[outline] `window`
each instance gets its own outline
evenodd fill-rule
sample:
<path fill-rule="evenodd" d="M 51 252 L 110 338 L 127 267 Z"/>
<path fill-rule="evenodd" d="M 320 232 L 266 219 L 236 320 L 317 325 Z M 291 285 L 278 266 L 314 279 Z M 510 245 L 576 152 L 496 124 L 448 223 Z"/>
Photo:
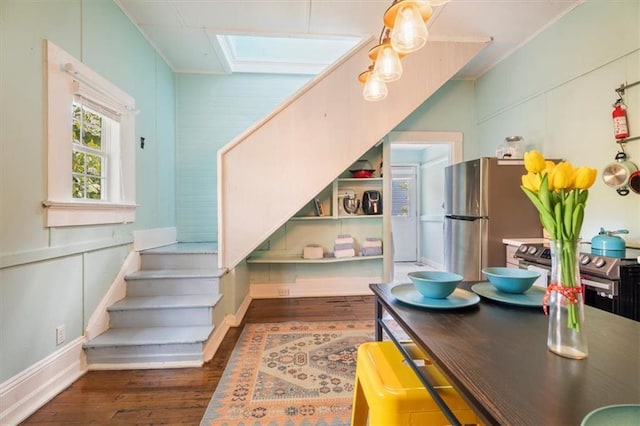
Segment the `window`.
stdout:
<path fill-rule="evenodd" d="M 286 36 L 279 37 L 251 35 L 226 34 L 216 36 L 218 42 L 231 72 L 281 73 L 286 74 L 318 74 L 359 43 L 362 39 L 355 37 L 329 37 L 325 38 Z"/>
<path fill-rule="evenodd" d="M 73 144 L 72 163 L 72 197 L 79 199 L 95 199 L 100 200 L 104 199 L 107 179 L 108 150 L 110 141 L 110 136 L 119 133 L 119 123 L 106 117 L 82 102 L 82 98 L 78 96 L 78 100 L 73 102 L 72 135 Z"/>
<path fill-rule="evenodd" d="M 43 202 L 47 226 L 67 226 L 132 222 L 135 218 L 135 151 L 134 147 L 135 129 L 135 106 L 132 98 L 63 50 L 47 40 L 46 44 L 47 112 L 47 200 Z"/>

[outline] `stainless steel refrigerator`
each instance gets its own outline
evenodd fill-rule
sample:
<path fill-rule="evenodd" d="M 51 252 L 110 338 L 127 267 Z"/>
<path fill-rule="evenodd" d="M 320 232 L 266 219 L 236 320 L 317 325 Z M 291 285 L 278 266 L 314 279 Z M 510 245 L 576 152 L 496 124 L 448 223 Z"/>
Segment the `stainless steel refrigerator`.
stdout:
<path fill-rule="evenodd" d="M 448 271 L 463 275 L 465 280 L 476 280 L 485 279 L 481 272 L 485 266 L 506 266 L 504 238 L 534 238 L 542 236 L 542 229 L 536 209 L 520 188 L 522 175 L 526 173 L 523 160 L 505 160 L 485 157 L 451 165 L 445 168 L 444 226 L 445 258 L 445 266 Z"/>

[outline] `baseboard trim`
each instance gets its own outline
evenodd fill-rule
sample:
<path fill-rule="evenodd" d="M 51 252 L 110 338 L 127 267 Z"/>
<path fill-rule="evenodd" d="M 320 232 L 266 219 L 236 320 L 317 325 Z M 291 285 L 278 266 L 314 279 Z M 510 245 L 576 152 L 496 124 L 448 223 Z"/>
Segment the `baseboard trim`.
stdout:
<path fill-rule="evenodd" d="M 283 283 L 251 284 L 249 293 L 252 299 L 275 298 L 312 297 L 345 296 L 351 296 L 372 295 L 369 284 L 383 282 L 381 277 L 340 277 L 304 279 L 299 280 L 294 283 Z"/>
<path fill-rule="evenodd" d="M 230 314 L 226 315 L 221 324 L 216 326 L 212 335 L 205 345 L 203 357 L 205 362 L 206 362 L 212 359 L 220 346 L 228 330 L 232 327 L 236 327 L 240 325 L 250 305 L 252 298 L 248 295 L 247 295 L 238 309 L 235 314 Z"/>
<path fill-rule="evenodd" d="M 89 365 L 89 370 L 93 371 L 102 370 L 135 370 L 158 369 L 190 368 L 202 367 L 203 363 L 202 361 L 173 361 L 171 362 L 156 362 L 134 363 L 97 363 Z"/>
<path fill-rule="evenodd" d="M 79 337 L 64 347 L 18 374 L 0 385 L 0 401 L 2 401 L 0 415 L 0 425 L 16 425 L 24 420 L 73 383 L 87 372 L 85 355 L 82 346 L 85 341 L 84 337 Z"/>
<path fill-rule="evenodd" d="M 246 295 L 243 301 L 238 309 L 234 315 L 228 315 L 227 318 L 230 318 L 231 323 L 231 327 L 238 327 L 241 323 L 245 315 L 249 308 L 252 299 L 250 295 Z"/>
<path fill-rule="evenodd" d="M 444 265 L 434 261 L 432 259 L 424 258 L 424 257 L 420 259 L 420 263 L 424 264 L 437 270 L 444 270 Z"/>

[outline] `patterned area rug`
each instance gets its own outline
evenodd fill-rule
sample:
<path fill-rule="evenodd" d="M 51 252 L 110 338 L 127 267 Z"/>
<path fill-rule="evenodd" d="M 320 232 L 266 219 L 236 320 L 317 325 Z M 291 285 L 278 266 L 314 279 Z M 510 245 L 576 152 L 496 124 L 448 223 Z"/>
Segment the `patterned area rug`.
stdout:
<path fill-rule="evenodd" d="M 201 426 L 208 425 L 232 426 L 329 425 L 334 426 L 350 424 L 356 358 L 358 345 L 374 338 L 373 321 L 337 321 L 333 322 L 295 322 L 246 325 L 232 353 L 231 357 L 201 422 Z"/>

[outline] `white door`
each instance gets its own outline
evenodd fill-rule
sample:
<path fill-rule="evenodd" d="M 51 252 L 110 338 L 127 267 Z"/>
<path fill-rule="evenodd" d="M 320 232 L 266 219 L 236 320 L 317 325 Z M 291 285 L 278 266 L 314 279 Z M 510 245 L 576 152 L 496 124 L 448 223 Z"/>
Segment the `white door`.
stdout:
<path fill-rule="evenodd" d="M 417 211 L 418 207 L 417 190 L 417 166 L 392 166 L 392 195 L 391 224 L 394 249 L 394 262 L 415 262 L 418 258 L 418 230 Z"/>

